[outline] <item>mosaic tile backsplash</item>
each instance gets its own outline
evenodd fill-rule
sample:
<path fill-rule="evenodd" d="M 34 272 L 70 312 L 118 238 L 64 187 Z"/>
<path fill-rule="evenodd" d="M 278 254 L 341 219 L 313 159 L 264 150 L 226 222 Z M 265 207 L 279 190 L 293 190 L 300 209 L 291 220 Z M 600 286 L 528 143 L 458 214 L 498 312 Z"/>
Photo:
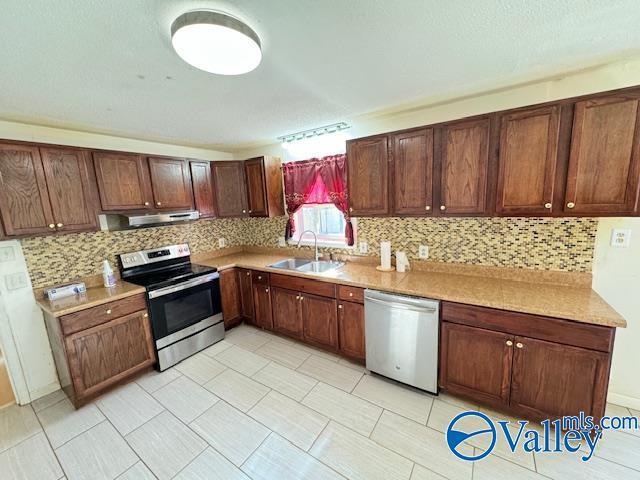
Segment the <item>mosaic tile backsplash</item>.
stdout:
<path fill-rule="evenodd" d="M 405 250 L 410 258 L 417 259 L 419 244 L 429 245 L 431 261 L 532 269 L 584 272 L 591 272 L 597 224 L 597 219 L 583 218 L 535 219 L 527 218 L 450 218 L 434 219 L 412 218 L 358 218 L 356 242 L 368 241 L 370 255 L 378 255 L 380 240 L 391 240 L 393 250 Z M 202 220 L 188 224 L 129 231 L 83 233 L 23 239 L 22 246 L 34 288 L 42 287 L 100 273 L 102 260 L 106 258 L 115 264 L 115 254 L 178 243 L 188 243 L 193 253 L 200 253 L 218 249 L 218 238 L 225 237 L 228 246 L 248 245 L 276 247 L 284 231 L 286 220 L 285 216 L 273 218 L 227 219 Z M 357 249 L 322 249 L 328 251 L 358 255 Z"/>

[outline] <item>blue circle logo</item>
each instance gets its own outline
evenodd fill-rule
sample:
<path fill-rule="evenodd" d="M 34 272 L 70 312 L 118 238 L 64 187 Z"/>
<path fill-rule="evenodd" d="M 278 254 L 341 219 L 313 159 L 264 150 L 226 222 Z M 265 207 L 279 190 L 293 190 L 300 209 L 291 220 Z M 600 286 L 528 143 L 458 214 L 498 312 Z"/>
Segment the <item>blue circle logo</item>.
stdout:
<path fill-rule="evenodd" d="M 489 417 L 481 412 L 473 411 L 467 411 L 458 415 L 450 422 L 446 432 L 446 437 L 447 443 L 451 451 L 459 458 L 468 461 L 474 461 L 479 460 L 489 455 L 495 446 L 497 438 L 497 434 L 495 426 Z M 491 440 L 489 447 L 478 455 L 470 456 L 465 455 L 459 451 L 460 445 L 468 439 L 480 435 L 488 435 Z M 455 427 L 458 422 L 467 417 L 476 417 L 486 424 L 487 428 L 482 428 L 469 432 L 456 429 Z"/>

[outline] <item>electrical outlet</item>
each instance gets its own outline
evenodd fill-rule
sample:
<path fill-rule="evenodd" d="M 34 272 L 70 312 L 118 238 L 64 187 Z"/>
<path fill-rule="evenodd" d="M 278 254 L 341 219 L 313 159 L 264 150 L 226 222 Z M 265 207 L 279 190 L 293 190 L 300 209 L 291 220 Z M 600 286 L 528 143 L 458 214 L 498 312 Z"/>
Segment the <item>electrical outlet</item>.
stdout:
<path fill-rule="evenodd" d="M 631 230 L 629 229 L 613 229 L 611 237 L 611 246 L 615 247 L 624 248 L 628 248 L 630 244 Z"/>
<path fill-rule="evenodd" d="M 10 291 L 28 287 L 28 279 L 26 274 L 22 272 L 17 272 L 9 275 L 5 275 L 5 282 L 7 290 Z"/>
<path fill-rule="evenodd" d="M 7 262 L 15 260 L 15 255 L 14 248 L 10 246 L 6 247 L 4 247 L 0 248 L 0 262 Z"/>
<path fill-rule="evenodd" d="M 419 258 L 422 259 L 428 259 L 429 257 L 429 247 L 426 245 L 420 245 L 419 248 Z"/>
<path fill-rule="evenodd" d="M 225 248 L 226 246 L 226 239 L 224 238 L 219 238 L 219 248 Z"/>
<path fill-rule="evenodd" d="M 284 236 L 280 236 L 278 239 L 278 243 L 279 247 L 286 247 L 286 240 Z"/>
<path fill-rule="evenodd" d="M 368 253 L 368 243 L 366 242 L 359 242 L 359 253 L 364 254 Z"/>

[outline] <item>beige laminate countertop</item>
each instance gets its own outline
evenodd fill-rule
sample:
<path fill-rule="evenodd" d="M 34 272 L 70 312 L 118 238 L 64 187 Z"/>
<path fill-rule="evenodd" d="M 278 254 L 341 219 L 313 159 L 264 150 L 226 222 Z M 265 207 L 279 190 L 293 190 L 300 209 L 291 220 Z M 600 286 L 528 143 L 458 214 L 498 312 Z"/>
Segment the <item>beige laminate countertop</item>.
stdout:
<path fill-rule="evenodd" d="M 594 291 L 589 286 L 574 286 L 543 283 L 535 283 L 477 275 L 435 272 L 414 270 L 405 273 L 393 272 L 388 273 L 378 271 L 371 265 L 347 262 L 340 270 L 326 274 L 310 274 L 287 270 L 271 268 L 267 266 L 291 256 L 245 252 L 197 260 L 196 263 L 216 267 L 221 270 L 233 267 L 239 267 L 281 274 L 298 276 L 328 282 L 467 304 L 540 315 L 611 327 L 626 327 L 626 321 Z"/>
<path fill-rule="evenodd" d="M 36 301 L 39 307 L 45 312 L 55 317 L 58 317 L 76 312 L 132 296 L 146 291 L 144 287 L 119 280 L 115 286 L 110 288 L 106 288 L 102 285 L 98 286 L 88 286 L 86 293 L 63 298 L 51 301 L 43 297 L 36 293 Z"/>

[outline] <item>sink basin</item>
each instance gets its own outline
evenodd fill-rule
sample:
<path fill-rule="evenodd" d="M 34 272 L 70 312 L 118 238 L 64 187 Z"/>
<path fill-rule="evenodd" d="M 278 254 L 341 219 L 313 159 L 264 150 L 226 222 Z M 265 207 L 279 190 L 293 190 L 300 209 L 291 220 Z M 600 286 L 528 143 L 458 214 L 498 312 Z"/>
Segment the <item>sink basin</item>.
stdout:
<path fill-rule="evenodd" d="M 297 271 L 311 273 L 324 273 L 339 269 L 344 265 L 344 262 L 324 261 L 314 261 L 296 268 Z"/>
<path fill-rule="evenodd" d="M 269 265 L 269 267 L 287 270 L 290 270 L 308 273 L 317 273 L 319 274 L 329 272 L 341 268 L 344 264 L 344 262 L 327 261 L 323 260 L 319 261 L 315 261 L 308 259 L 291 258 Z"/>
<path fill-rule="evenodd" d="M 283 260 L 270 265 L 268 267 L 275 268 L 291 270 L 295 270 L 300 267 L 312 262 L 312 260 L 308 259 L 291 258 L 289 259 Z"/>

